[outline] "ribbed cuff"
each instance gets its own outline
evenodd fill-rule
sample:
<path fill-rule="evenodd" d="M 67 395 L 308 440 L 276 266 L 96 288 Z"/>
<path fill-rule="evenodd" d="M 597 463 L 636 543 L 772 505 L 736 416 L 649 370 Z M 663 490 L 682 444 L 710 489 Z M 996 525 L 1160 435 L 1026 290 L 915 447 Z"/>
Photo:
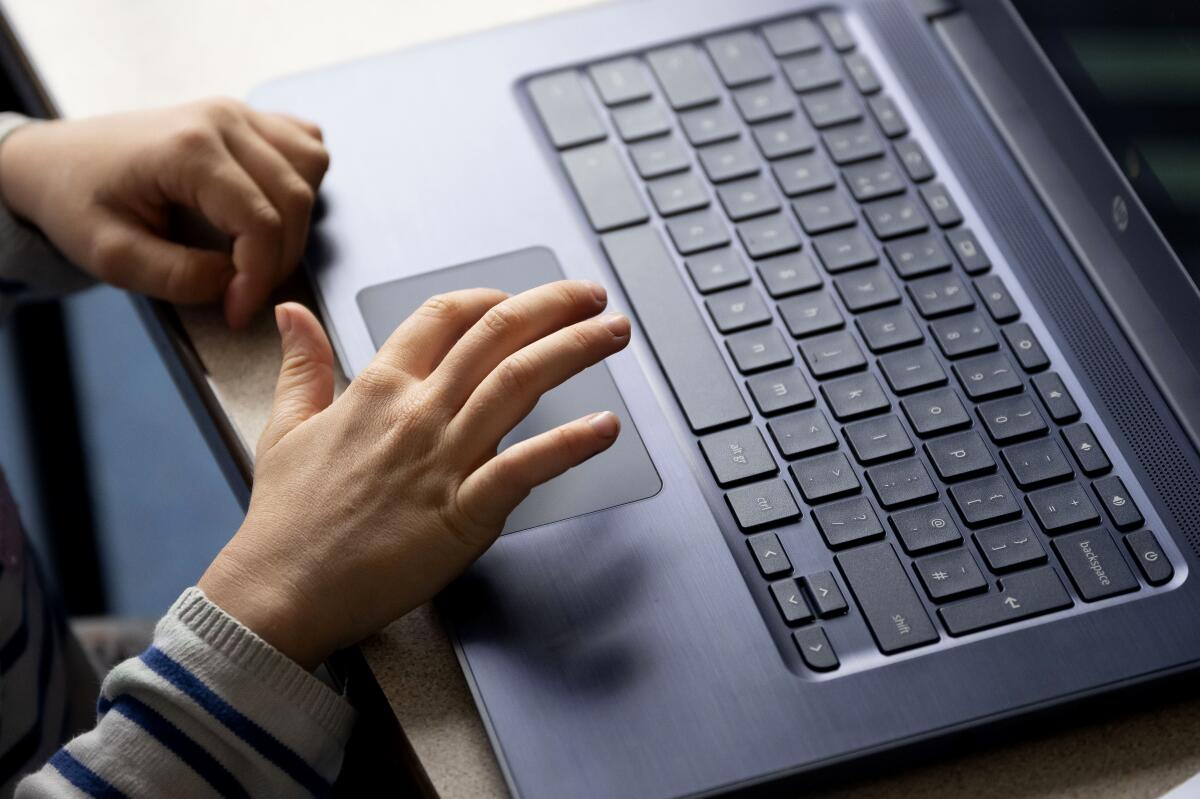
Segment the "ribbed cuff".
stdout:
<path fill-rule="evenodd" d="M 178 598 L 166 615 L 177 620 L 215 651 L 220 653 L 271 689 L 305 712 L 337 739 L 344 742 L 348 737 L 356 713 L 347 701 L 314 676 L 209 600 L 199 587 L 190 587 Z"/>

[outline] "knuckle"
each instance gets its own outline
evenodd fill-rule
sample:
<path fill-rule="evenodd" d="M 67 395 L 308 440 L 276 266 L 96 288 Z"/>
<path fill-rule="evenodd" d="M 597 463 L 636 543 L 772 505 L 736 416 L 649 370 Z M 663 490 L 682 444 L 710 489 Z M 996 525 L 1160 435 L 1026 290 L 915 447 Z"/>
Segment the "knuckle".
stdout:
<path fill-rule="evenodd" d="M 483 325 L 489 332 L 498 338 L 506 337 L 523 325 L 523 316 L 512 303 L 500 303 L 487 311 L 482 318 Z"/>
<path fill-rule="evenodd" d="M 505 359 L 496 369 L 496 377 L 500 387 L 506 397 L 523 389 L 536 372 L 536 366 L 533 361 L 528 355 L 516 353 Z"/>
<path fill-rule="evenodd" d="M 294 212 L 307 216 L 315 202 L 315 193 L 309 184 L 301 179 L 297 178 L 286 187 L 287 203 Z"/>
<path fill-rule="evenodd" d="M 175 154 L 187 158 L 208 154 L 213 149 L 215 137 L 213 132 L 209 127 L 202 124 L 186 124 L 175 131 L 170 137 L 167 144 L 170 151 Z"/>
<path fill-rule="evenodd" d="M 247 222 L 248 227 L 255 232 L 263 235 L 276 236 L 282 232 L 283 226 L 282 217 L 276 209 L 268 203 L 263 202 L 254 206 L 249 210 Z"/>
<path fill-rule="evenodd" d="M 582 325 L 575 325 L 566 329 L 566 334 L 574 348 L 580 351 L 590 351 L 593 347 L 596 341 L 596 337 L 593 331 Z"/>
<path fill-rule="evenodd" d="M 238 101 L 227 97 L 217 97 L 202 101 L 203 115 L 213 123 L 220 126 L 229 124 L 245 114 L 245 106 Z"/>
<path fill-rule="evenodd" d="M 461 303 L 452 296 L 445 294 L 439 294 L 429 298 L 417 309 L 421 316 L 434 320 L 441 321 L 452 319 L 461 312 Z"/>
<path fill-rule="evenodd" d="M 353 380 L 352 385 L 356 392 L 363 394 L 369 398 L 377 398 L 381 396 L 391 396 L 396 392 L 401 382 L 401 377 L 397 370 L 378 363 L 373 363 L 366 368 Z"/>
<path fill-rule="evenodd" d="M 305 156 L 309 162 L 309 166 L 313 171 L 322 175 L 327 171 L 331 161 L 331 158 L 328 150 L 320 141 L 313 141 Z"/>

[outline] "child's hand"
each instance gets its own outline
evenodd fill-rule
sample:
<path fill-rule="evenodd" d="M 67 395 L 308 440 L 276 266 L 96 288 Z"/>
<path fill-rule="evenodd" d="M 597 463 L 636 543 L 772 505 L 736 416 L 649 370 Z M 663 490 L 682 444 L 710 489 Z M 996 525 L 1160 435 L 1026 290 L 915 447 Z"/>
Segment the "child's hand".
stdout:
<path fill-rule="evenodd" d="M 544 285 L 511 298 L 493 289 L 469 289 L 430 299 L 395 331 L 371 364 L 333 404 L 332 352 L 318 321 L 304 307 L 289 303 L 276 309 L 284 355 L 272 416 L 259 442 L 253 496 L 244 524 L 198 583 L 212 601 L 305 667 L 312 668 L 338 647 L 350 646 L 433 596 L 492 544 L 513 508 L 535 487 L 611 446 L 618 433 L 618 418 L 609 411 L 582 418 L 496 453 L 500 440 L 531 410 L 543 393 L 628 344 L 630 321 L 619 314 L 596 315 L 607 305 L 603 287 L 583 280 Z"/>
<path fill-rule="evenodd" d="M 316 126 L 298 119 L 255 111 L 235 101 L 221 99 L 167 109 L 79 120 L 29 124 L 13 133 L 0 149 L 0 191 L 9 207 L 39 227 L 67 257 L 102 281 L 178 303 L 206 302 L 223 296 L 226 319 L 233 328 L 244 326 L 266 300 L 271 289 L 292 271 L 303 253 L 314 196 L 330 161 Z M 171 206 L 192 208 L 233 240 L 232 253 L 180 246 L 166 239 Z"/>

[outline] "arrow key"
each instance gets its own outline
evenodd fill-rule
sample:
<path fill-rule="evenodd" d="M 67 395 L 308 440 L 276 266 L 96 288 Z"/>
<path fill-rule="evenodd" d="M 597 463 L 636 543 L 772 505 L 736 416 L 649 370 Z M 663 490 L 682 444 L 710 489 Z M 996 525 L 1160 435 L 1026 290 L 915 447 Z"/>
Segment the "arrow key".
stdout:
<path fill-rule="evenodd" d="M 828 671 L 836 669 L 839 665 L 838 659 L 829 643 L 824 631 L 818 627 L 811 627 L 793 632 L 793 639 L 797 648 L 808 667 L 816 671 Z"/>
<path fill-rule="evenodd" d="M 769 579 L 789 574 L 792 570 L 792 565 L 779 540 L 778 536 L 773 533 L 764 533 L 747 538 L 747 543 L 763 576 Z"/>
<path fill-rule="evenodd" d="M 769 588 L 776 604 L 788 625 L 798 625 L 813 621 L 813 614 L 804 598 L 803 594 L 795 578 L 769 584 Z"/>
<path fill-rule="evenodd" d="M 802 581 L 818 617 L 827 618 L 845 613 L 848 607 L 843 594 L 839 588 L 831 571 L 823 571 L 805 577 Z"/>

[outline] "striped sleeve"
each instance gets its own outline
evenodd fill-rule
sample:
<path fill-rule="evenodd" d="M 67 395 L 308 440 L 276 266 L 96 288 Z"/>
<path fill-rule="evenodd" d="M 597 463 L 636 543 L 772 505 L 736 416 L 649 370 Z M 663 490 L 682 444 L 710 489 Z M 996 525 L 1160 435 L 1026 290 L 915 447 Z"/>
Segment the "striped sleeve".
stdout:
<path fill-rule="evenodd" d="M 104 682 L 97 706 L 97 727 L 65 744 L 42 769 L 19 784 L 16 796 L 25 799 L 47 797 L 226 796 L 231 797 L 328 795 L 339 770 L 354 715 L 346 700 L 209 601 L 197 587 L 186 591 L 157 626 L 153 644 L 141 655 L 115 667 Z"/>

